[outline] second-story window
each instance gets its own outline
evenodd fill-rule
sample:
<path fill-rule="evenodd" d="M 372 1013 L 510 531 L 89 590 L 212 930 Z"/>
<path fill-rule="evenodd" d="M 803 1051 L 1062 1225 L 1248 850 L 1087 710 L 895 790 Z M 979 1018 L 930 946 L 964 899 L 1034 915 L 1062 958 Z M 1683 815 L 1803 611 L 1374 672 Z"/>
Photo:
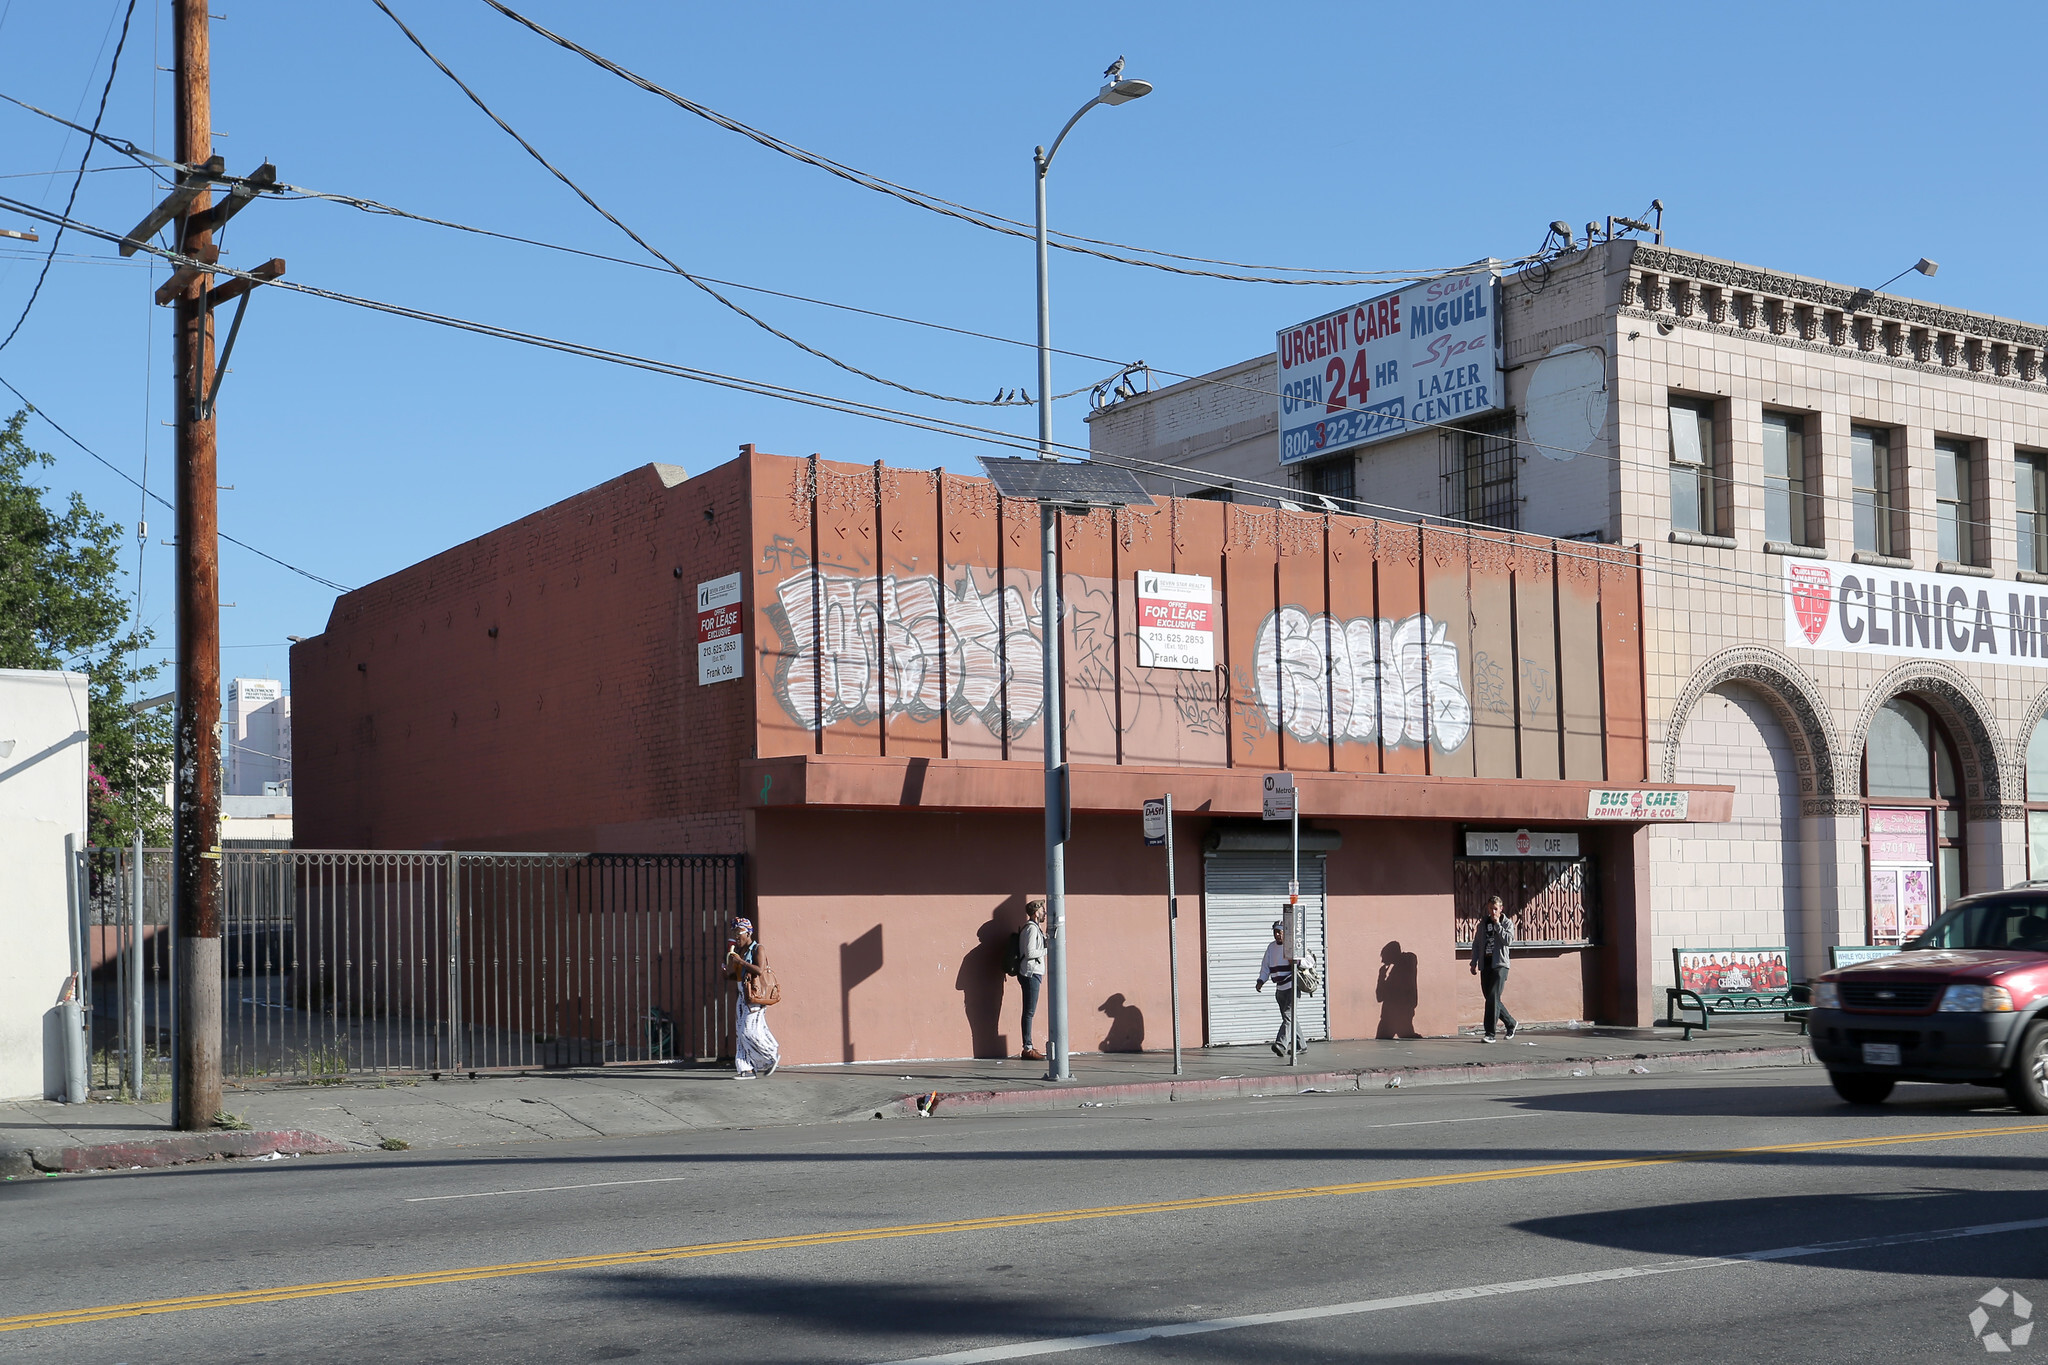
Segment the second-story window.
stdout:
<path fill-rule="evenodd" d="M 1936 505 L 1936 532 L 1938 559 L 1945 562 L 1974 563 L 1975 517 L 1973 499 L 1972 458 L 1966 443 L 1938 439 L 1935 443 Z"/>
<path fill-rule="evenodd" d="M 2048 574 L 2048 455 L 2020 453 L 2015 458 L 2016 547 L 2019 570 Z"/>
<path fill-rule="evenodd" d="M 1857 550 L 1885 556 L 1893 555 L 1893 505 L 1889 432 L 1881 429 L 1858 426 L 1851 430 L 1851 455 L 1853 502 L 1854 546 Z"/>
<path fill-rule="evenodd" d="M 1676 531 L 1713 535 L 1721 534 L 1716 504 L 1714 425 L 1711 406 L 1695 400 L 1673 399 L 1670 404 L 1671 456 L 1671 527 Z"/>
<path fill-rule="evenodd" d="M 1767 412 L 1763 416 L 1763 457 L 1765 480 L 1765 540 L 1804 546 L 1817 539 L 1809 535 L 1807 467 L 1803 419 L 1795 415 Z"/>

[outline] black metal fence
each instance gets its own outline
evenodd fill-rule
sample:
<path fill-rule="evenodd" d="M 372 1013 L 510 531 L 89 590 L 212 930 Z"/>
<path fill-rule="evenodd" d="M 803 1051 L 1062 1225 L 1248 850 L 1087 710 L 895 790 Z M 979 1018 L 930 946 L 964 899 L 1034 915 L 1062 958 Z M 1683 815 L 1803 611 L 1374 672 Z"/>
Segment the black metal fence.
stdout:
<path fill-rule="evenodd" d="M 228 1077 L 333 1080 L 356 1074 L 456 1072 L 708 1060 L 732 1055 L 732 992 L 721 974 L 726 927 L 744 902 L 743 859 L 738 855 L 399 852 L 289 849 L 224 851 L 222 1068 Z M 143 850 L 138 888 L 134 850 L 92 849 L 83 854 L 81 932 L 90 949 L 95 1086 L 146 1095 L 167 1086 L 175 947 L 170 925 L 170 852 Z"/>

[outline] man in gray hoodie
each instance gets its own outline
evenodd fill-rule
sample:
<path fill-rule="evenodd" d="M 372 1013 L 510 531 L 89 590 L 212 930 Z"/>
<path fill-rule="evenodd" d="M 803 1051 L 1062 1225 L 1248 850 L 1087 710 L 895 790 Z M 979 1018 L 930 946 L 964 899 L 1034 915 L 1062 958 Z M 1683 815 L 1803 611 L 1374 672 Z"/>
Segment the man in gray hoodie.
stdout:
<path fill-rule="evenodd" d="M 1502 1000 L 1510 965 L 1511 950 L 1514 940 L 1513 920 L 1504 918 L 1504 903 L 1499 895 L 1489 898 L 1484 918 L 1479 925 L 1472 948 L 1471 971 L 1480 976 L 1485 1001 L 1483 1042 L 1495 1042 L 1496 1016 L 1505 1025 L 1505 1037 L 1512 1039 L 1517 1031 L 1517 1022 Z"/>

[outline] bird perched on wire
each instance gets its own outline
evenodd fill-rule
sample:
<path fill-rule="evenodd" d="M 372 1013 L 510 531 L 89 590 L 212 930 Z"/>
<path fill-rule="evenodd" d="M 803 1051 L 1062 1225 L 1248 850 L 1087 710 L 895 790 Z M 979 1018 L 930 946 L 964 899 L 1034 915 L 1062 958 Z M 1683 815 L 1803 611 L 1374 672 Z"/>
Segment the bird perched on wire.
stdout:
<path fill-rule="evenodd" d="M 1125 59 L 1123 55 L 1119 55 L 1103 74 L 1106 81 L 1113 84 L 1118 80 L 1125 65 Z"/>

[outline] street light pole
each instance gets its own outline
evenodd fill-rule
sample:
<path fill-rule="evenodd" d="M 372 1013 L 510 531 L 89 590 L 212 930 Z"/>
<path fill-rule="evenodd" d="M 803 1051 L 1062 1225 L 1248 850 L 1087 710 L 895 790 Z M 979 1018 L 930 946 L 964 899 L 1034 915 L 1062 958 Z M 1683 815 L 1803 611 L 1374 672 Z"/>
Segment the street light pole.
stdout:
<path fill-rule="evenodd" d="M 1071 1080 L 1068 1020 L 1068 980 L 1064 874 L 1064 854 L 1070 801 L 1063 754 L 1057 552 L 1060 505 L 1052 500 L 1041 500 L 1043 717 L 1045 756 L 1045 867 L 1048 934 L 1048 1080 Z M 1049 147 L 1034 148 L 1036 218 L 1039 459 L 1055 460 L 1052 439 L 1052 366 L 1049 306 L 1049 262 L 1046 183 L 1051 163 L 1065 137 L 1085 114 L 1098 105 L 1117 105 L 1150 93 L 1153 87 L 1140 79 L 1117 79 L 1123 63 L 1120 57 L 1107 73 L 1112 79 L 1071 117 Z"/>

